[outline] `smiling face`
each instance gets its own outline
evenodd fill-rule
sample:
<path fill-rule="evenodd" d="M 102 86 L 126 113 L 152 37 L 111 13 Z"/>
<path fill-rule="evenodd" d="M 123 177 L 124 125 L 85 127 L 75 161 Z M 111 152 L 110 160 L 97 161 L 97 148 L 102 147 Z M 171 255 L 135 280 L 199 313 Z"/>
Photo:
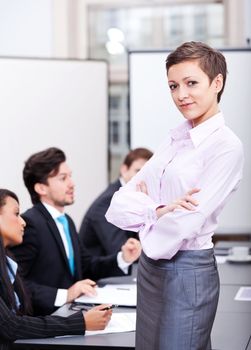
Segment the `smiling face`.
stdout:
<path fill-rule="evenodd" d="M 19 204 L 14 198 L 10 197 L 6 197 L 4 205 L 0 209 L 0 234 L 2 238 L 4 247 L 17 245 L 22 243 L 23 237 L 24 232 L 25 222 L 20 215 L 19 210 Z"/>
<path fill-rule="evenodd" d="M 222 87 L 222 76 L 220 73 L 210 82 L 208 75 L 200 68 L 198 61 L 195 60 L 191 61 L 186 61 L 170 66 L 168 73 L 168 81 L 174 103 L 185 118 L 190 121 L 191 121 L 193 128 L 216 114 L 219 110 L 217 100 L 217 96 Z"/>

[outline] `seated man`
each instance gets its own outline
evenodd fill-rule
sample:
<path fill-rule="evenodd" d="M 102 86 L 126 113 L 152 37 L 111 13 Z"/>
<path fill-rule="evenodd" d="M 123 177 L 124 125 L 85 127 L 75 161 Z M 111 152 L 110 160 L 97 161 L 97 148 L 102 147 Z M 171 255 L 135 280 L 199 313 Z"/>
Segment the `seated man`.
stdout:
<path fill-rule="evenodd" d="M 33 206 L 22 215 L 26 225 L 22 244 L 11 249 L 20 267 L 20 271 L 30 291 L 35 315 L 43 315 L 52 313 L 56 308 L 75 299 L 82 294 L 95 295 L 95 282 L 88 278 L 97 279 L 113 275 L 122 275 L 128 270 L 128 266 L 139 257 L 141 249 L 137 240 L 131 239 L 122 246 L 122 252 L 105 257 L 96 258 L 89 255 L 79 242 L 75 226 L 72 220 L 68 215 L 64 215 L 64 207 L 73 203 L 74 199 L 74 185 L 64 152 L 57 148 L 50 148 L 33 155 L 26 161 L 23 173 L 24 182 L 30 194 Z"/>
<path fill-rule="evenodd" d="M 120 178 L 110 184 L 107 188 L 92 204 L 85 215 L 82 222 L 79 233 L 79 237 L 81 242 L 88 250 L 92 255 L 99 256 L 114 254 L 119 252 L 122 245 L 126 242 L 128 238 L 133 237 L 137 238 L 135 232 L 123 230 L 108 222 L 105 217 L 105 214 L 108 209 L 112 197 L 115 192 L 132 178 L 152 156 L 152 152 L 144 148 L 136 148 L 128 153 L 123 162 L 120 168 Z"/>

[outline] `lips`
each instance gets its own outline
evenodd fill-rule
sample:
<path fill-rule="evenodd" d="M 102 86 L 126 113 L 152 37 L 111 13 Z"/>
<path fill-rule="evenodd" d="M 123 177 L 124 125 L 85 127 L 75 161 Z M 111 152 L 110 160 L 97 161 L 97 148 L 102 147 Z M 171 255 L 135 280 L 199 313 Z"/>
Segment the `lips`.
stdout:
<path fill-rule="evenodd" d="M 190 102 L 192 103 L 184 103 L 180 105 L 180 108 L 188 108 L 194 104 L 194 102 Z"/>
<path fill-rule="evenodd" d="M 74 192 L 72 191 L 70 192 L 66 192 L 67 195 L 73 196 L 74 194 Z"/>

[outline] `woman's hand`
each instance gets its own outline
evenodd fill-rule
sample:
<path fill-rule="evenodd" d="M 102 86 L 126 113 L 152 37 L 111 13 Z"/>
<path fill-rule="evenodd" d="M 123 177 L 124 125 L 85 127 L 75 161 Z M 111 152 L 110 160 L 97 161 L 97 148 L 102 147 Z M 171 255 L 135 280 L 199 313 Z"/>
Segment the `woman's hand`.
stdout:
<path fill-rule="evenodd" d="M 91 309 L 83 314 L 85 320 L 86 330 L 93 330 L 91 331 L 98 330 L 102 330 L 106 327 L 110 320 L 112 315 L 112 309 L 103 311 L 101 310 L 111 305 L 104 304 L 95 307 Z"/>
<path fill-rule="evenodd" d="M 139 192 L 146 193 L 144 194 L 148 195 L 148 192 L 146 184 L 144 181 L 142 181 L 136 185 L 136 191 Z"/>
<path fill-rule="evenodd" d="M 200 190 L 201 189 L 194 188 L 187 192 L 187 194 L 183 197 L 176 200 L 172 203 L 164 206 L 161 206 L 156 209 L 157 217 L 159 218 L 164 215 L 175 210 L 176 209 L 184 209 L 192 211 L 196 209 L 195 208 L 198 204 L 197 200 L 196 200 L 191 196 L 194 194 L 199 192 Z"/>
<path fill-rule="evenodd" d="M 167 205 L 163 205 L 159 207 L 156 209 L 157 217 L 159 218 L 164 215 L 175 210 L 176 209 L 184 209 L 188 210 L 193 211 L 198 204 L 197 200 L 196 200 L 191 196 L 196 193 L 197 193 L 201 190 L 197 188 L 192 188 L 194 189 L 189 190 L 185 196 L 176 200 L 172 203 Z M 142 181 L 136 185 L 136 191 L 144 193 L 148 196 L 147 184 L 143 181 Z"/>

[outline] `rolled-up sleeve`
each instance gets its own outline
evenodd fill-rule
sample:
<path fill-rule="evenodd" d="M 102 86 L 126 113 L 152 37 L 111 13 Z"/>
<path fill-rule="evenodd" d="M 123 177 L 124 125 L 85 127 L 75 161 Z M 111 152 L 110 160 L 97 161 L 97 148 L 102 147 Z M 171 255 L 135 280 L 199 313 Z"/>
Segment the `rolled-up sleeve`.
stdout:
<path fill-rule="evenodd" d="M 113 197 L 109 208 L 105 216 L 108 221 L 119 227 L 123 229 L 138 232 L 145 224 L 149 227 L 156 223 L 157 220 L 156 209 L 158 205 L 148 196 L 143 193 L 139 192 L 125 190 L 122 188 L 115 193 Z"/>
<path fill-rule="evenodd" d="M 221 152 L 214 153 L 208 158 L 197 184 L 196 185 L 201 191 L 194 196 L 199 204 L 193 212 L 185 209 L 178 209 L 168 213 L 157 219 L 156 210 L 160 203 L 151 199 L 148 195 L 135 191 L 136 183 L 141 180 L 140 174 L 128 187 L 126 186 L 115 194 L 106 216 L 109 221 L 121 228 L 134 231 L 139 230 L 141 242 L 144 250 L 147 255 L 154 259 L 166 258 L 171 259 L 185 243 L 191 240 L 198 249 L 210 238 L 217 225 L 217 219 L 226 202 L 229 197 L 237 188 L 242 176 L 243 158 L 243 152 L 241 144 L 237 144 L 233 147 L 225 148 L 223 147 Z M 156 187 L 160 187 L 160 183 L 156 183 Z"/>

